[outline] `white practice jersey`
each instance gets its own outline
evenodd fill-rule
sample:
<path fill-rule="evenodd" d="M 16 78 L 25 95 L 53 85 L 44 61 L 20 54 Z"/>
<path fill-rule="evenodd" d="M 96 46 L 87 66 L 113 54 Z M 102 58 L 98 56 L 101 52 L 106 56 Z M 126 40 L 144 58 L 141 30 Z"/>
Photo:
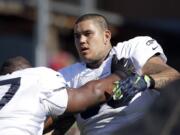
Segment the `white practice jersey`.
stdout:
<path fill-rule="evenodd" d="M 56 115 L 61 115 L 65 110 L 67 106 L 68 97 L 67 93 L 65 81 L 58 72 L 52 70 L 48 68 L 42 67 L 36 68 L 29 68 L 24 70 L 13 72 L 12 74 L 8 74 L 0 77 L 0 135 L 42 135 L 44 121 L 49 114 Z"/>
<path fill-rule="evenodd" d="M 76 115 L 78 125 L 81 131 L 81 135 L 119 135 L 122 128 L 137 120 L 142 117 L 147 108 L 148 108 L 155 98 L 159 93 L 154 90 L 145 90 L 147 91 L 137 93 L 133 99 L 130 102 L 128 106 L 122 106 L 120 103 L 111 101 L 102 105 L 99 105 L 80 114 Z M 102 64 L 99 68 L 93 69 L 87 68 L 85 63 L 78 63 L 63 69 L 59 71 L 63 76 L 70 87 L 76 88 L 81 86 L 91 80 L 94 80 L 108 76 L 112 72 L 110 71 L 112 56 L 115 53 L 120 60 L 122 57 L 129 58 L 133 61 L 137 73 L 141 74 L 141 70 L 143 66 L 149 58 L 158 53 L 159 53 L 162 59 L 166 62 L 166 58 L 160 45 L 153 39 L 149 37 L 137 37 L 127 41 L 117 44 L 117 46 L 113 47 L 108 57 Z"/>

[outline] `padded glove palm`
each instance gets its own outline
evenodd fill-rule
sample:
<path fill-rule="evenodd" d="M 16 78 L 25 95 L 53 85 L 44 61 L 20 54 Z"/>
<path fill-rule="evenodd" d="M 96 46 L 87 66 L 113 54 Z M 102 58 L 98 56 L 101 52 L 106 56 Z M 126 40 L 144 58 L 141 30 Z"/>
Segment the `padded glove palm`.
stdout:
<path fill-rule="evenodd" d="M 128 103 L 138 92 L 143 91 L 148 88 L 154 88 L 155 83 L 153 79 L 149 76 L 147 75 L 139 76 L 139 75 L 135 73 L 135 68 L 131 59 L 121 58 L 119 61 L 116 55 L 113 55 L 111 66 L 111 72 L 119 76 L 122 80 L 114 83 L 113 95 L 113 99 L 116 100 L 120 100 L 124 103 Z"/>
<path fill-rule="evenodd" d="M 113 55 L 112 59 L 111 68 L 111 73 L 113 73 L 117 75 L 122 79 L 124 79 L 131 75 L 133 75 L 135 73 L 135 69 L 133 64 L 131 60 L 132 59 L 123 58 L 122 57 L 119 61 L 116 55 Z"/>
<path fill-rule="evenodd" d="M 139 76 L 138 74 L 134 74 L 136 75 L 129 76 L 127 79 L 115 82 L 115 86 L 113 90 L 114 93 L 113 98 L 116 100 L 118 100 L 122 98 L 123 103 L 124 102 L 128 102 L 139 92 L 146 90 L 148 88 L 154 88 L 155 83 L 153 79 L 149 76 L 147 75 Z"/>

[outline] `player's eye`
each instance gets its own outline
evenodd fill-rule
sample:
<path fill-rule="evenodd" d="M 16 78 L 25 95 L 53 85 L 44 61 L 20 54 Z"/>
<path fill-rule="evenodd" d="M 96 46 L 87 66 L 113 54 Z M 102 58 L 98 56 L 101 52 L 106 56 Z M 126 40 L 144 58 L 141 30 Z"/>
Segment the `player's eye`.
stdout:
<path fill-rule="evenodd" d="M 89 31 L 87 32 L 86 32 L 83 34 L 87 37 L 91 36 L 93 33 Z"/>

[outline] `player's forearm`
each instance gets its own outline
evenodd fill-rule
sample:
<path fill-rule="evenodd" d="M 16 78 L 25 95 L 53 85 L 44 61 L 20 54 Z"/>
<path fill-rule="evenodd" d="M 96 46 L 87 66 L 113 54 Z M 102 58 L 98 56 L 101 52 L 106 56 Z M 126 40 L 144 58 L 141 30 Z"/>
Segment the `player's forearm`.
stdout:
<path fill-rule="evenodd" d="M 51 117 L 51 116 L 47 118 L 47 120 L 45 121 L 43 134 L 47 133 L 53 130 L 55 130 L 52 133 L 52 135 L 66 135 L 64 134 L 68 131 L 75 121 L 75 117 L 72 115 L 60 115 L 62 116 L 55 117 Z"/>
<path fill-rule="evenodd" d="M 93 84 L 88 85 L 91 87 L 89 91 L 93 92 L 91 93 L 88 94 L 91 95 L 92 95 L 91 100 L 92 105 L 94 105 L 105 102 L 112 96 L 114 87 L 115 87 L 115 83 L 114 82 L 118 80 L 120 80 L 120 79 L 117 75 L 113 74 L 109 76 L 103 79 L 102 79 L 92 82 L 89 83 L 95 83 Z"/>
<path fill-rule="evenodd" d="M 159 90 L 166 86 L 170 83 L 178 79 L 180 76 L 179 72 L 177 71 L 176 70 L 165 63 L 164 62 L 160 56 L 161 55 L 155 55 L 149 59 L 143 67 L 142 69 L 142 73 L 148 75 L 152 77 L 155 83 L 155 84 L 154 88 L 158 90 Z"/>
<path fill-rule="evenodd" d="M 107 99 L 107 94 L 110 95 L 112 95 L 112 91 L 114 87 L 114 82 L 118 80 L 120 80 L 120 79 L 117 75 L 113 74 L 103 79 L 99 80 L 97 80 L 99 81 L 95 84 L 93 89 L 98 92 L 98 90 L 101 96 L 101 100 L 103 101 L 106 101 Z"/>
<path fill-rule="evenodd" d="M 49 116 L 46 120 L 44 124 L 44 127 L 43 134 L 50 132 L 53 128 L 53 120 L 51 116 Z"/>
<path fill-rule="evenodd" d="M 111 75 L 103 79 L 98 80 L 88 83 L 87 82 L 87 87 L 89 87 L 88 89 L 89 95 L 88 100 L 89 98 L 89 102 L 88 104 L 92 106 L 93 106 L 97 104 L 105 102 L 110 98 L 113 93 L 114 83 L 116 81 L 121 79 L 116 75 L 114 74 Z"/>
<path fill-rule="evenodd" d="M 161 89 L 170 83 L 178 79 L 180 76 L 179 72 L 177 71 L 173 68 L 164 63 L 160 57 L 156 56 L 154 57 L 152 57 L 145 65 L 142 70 L 142 73 L 145 74 L 149 75 L 154 79 L 155 83 L 155 89 Z"/>
<path fill-rule="evenodd" d="M 68 116 L 70 115 L 65 116 L 67 115 L 63 115 L 59 117 L 58 117 L 56 121 L 55 119 L 54 130 L 52 134 L 53 135 L 65 135 L 66 133 L 71 127 L 74 123 L 75 121 L 75 117 L 72 115 Z"/>
<path fill-rule="evenodd" d="M 174 81 L 178 79 L 180 79 L 180 75 L 179 72 L 178 72 L 175 70 L 171 68 L 166 70 L 165 70 L 161 72 L 154 74 L 149 75 L 154 79 L 155 83 L 155 89 L 161 89 L 169 84 Z"/>
<path fill-rule="evenodd" d="M 75 113 L 84 111 L 88 108 L 100 103 L 104 102 L 111 96 L 113 87 L 114 87 L 114 81 L 119 80 L 119 77 L 115 75 L 112 75 L 108 77 L 101 80 L 96 80 L 89 82 L 85 85 L 77 89 L 68 90 L 68 105 L 66 111 L 67 112 L 71 112 Z"/>

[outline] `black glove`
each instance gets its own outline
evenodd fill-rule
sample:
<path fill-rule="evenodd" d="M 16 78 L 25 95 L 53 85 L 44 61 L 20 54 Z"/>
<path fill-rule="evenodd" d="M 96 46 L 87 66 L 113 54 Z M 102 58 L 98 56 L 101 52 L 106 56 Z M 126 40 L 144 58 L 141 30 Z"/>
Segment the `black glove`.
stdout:
<path fill-rule="evenodd" d="M 146 90 L 148 88 L 154 88 L 155 85 L 155 81 L 150 76 L 146 75 L 140 76 L 138 74 L 134 74 L 136 75 L 129 76 L 127 79 L 119 81 L 116 82 L 116 86 L 113 91 L 114 92 L 113 97 L 115 100 L 120 99 L 121 99 L 123 103 L 128 103 L 138 92 Z"/>
<path fill-rule="evenodd" d="M 135 73 L 135 69 L 133 64 L 131 60 L 132 59 L 123 58 L 122 57 L 119 61 L 116 55 L 113 55 L 112 59 L 111 68 L 111 73 L 113 73 L 117 75 L 121 78 L 123 79 L 128 77 L 129 76 L 134 74 Z"/>

